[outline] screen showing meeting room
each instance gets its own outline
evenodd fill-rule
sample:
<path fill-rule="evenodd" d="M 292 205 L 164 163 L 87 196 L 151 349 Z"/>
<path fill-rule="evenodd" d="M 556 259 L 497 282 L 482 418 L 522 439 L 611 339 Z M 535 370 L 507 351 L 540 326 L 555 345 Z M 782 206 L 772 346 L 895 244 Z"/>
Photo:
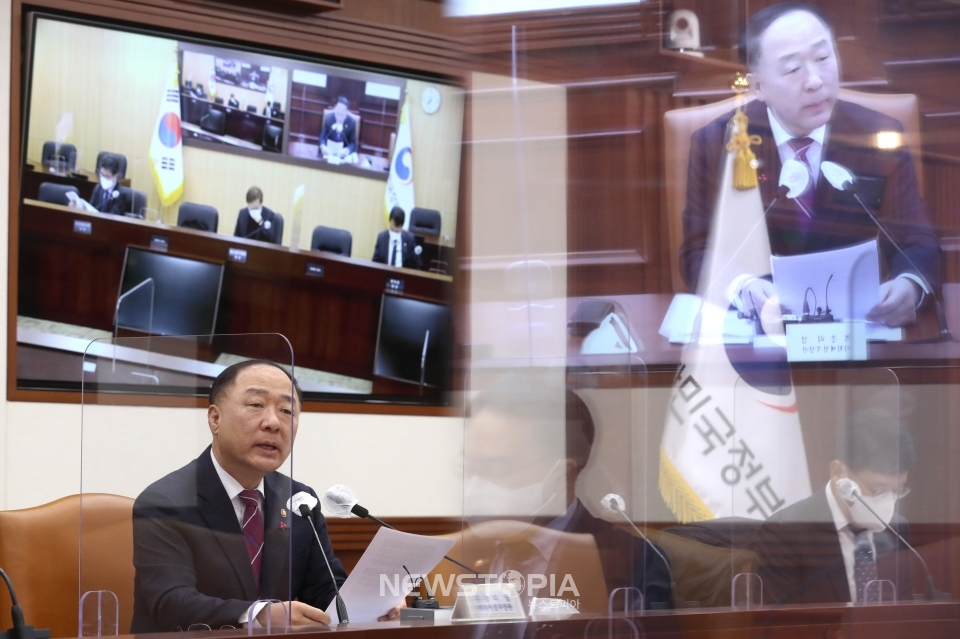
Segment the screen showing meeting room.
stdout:
<path fill-rule="evenodd" d="M 146 192 L 150 209 L 161 211 L 148 160 L 150 139 L 169 72 L 176 66 L 179 41 L 44 17 L 36 20 L 27 137 L 27 159 L 40 160 L 43 142 L 57 139 L 57 126 L 62 114 L 71 114 L 73 127 L 66 141 L 78 148 L 78 168 L 94 171 L 97 153 L 101 150 L 125 154 L 128 160 L 127 174 L 133 188 Z M 368 178 L 184 145 L 185 186 L 181 201 L 212 205 L 220 212 L 219 233 L 231 236 L 248 187 L 257 185 L 265 192 L 264 204 L 287 218 L 282 243 L 289 246 L 292 229 L 293 191 L 302 183 L 306 188 L 299 248 L 309 248 L 311 229 L 320 224 L 348 230 L 353 234 L 353 256 L 363 259 L 371 257 L 376 236 L 386 225 L 383 207 L 385 184 L 384 179 Z M 407 82 L 418 206 L 442 211 L 442 234 L 455 238 L 464 98 L 460 89 L 432 81 L 411 79 Z M 435 86 L 442 95 L 441 109 L 429 116 L 420 107 L 420 93 L 428 86 Z M 176 224 L 178 204 L 162 209 L 163 222 Z M 223 86 L 228 95 L 237 88 Z"/>

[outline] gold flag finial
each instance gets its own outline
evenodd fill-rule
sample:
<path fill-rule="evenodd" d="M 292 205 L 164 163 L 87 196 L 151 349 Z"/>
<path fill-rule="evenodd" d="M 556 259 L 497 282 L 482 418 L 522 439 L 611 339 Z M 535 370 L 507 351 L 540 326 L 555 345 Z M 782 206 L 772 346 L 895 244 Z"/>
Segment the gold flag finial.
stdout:
<path fill-rule="evenodd" d="M 743 110 L 743 94 L 748 90 L 748 83 L 744 75 L 738 72 L 731 83 L 731 89 L 737 93 L 737 106 L 736 111 L 731 121 L 733 128 L 730 139 L 726 146 L 729 153 L 737 152 L 734 159 L 733 186 L 740 191 L 758 187 L 757 169 L 759 165 L 755 155 L 750 147 L 761 143 L 761 137 L 747 134 L 749 121 Z"/>

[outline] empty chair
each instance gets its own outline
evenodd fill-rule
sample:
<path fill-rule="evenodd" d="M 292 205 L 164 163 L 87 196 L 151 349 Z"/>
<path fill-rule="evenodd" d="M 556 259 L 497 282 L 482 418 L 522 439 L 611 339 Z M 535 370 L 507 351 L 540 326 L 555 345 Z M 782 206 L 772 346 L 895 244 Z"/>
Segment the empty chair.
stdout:
<path fill-rule="evenodd" d="M 95 171 L 99 172 L 102 161 L 108 156 L 113 156 L 117 158 L 119 165 L 118 179 L 124 179 L 125 177 L 127 166 L 127 158 L 122 154 L 101 151 L 97 157 Z"/>
<path fill-rule="evenodd" d="M 265 150 L 275 151 L 279 152 L 281 149 L 281 145 L 282 127 L 267 123 L 264 127 L 262 145 Z"/>
<path fill-rule="evenodd" d="M 66 193 L 71 192 L 79 194 L 78 189 L 74 186 L 48 182 L 43 182 L 39 188 L 38 201 L 56 204 L 67 206 L 70 203 Z"/>
<path fill-rule="evenodd" d="M 201 129 L 217 135 L 223 135 L 225 129 L 226 117 L 225 113 L 208 105 L 206 110 L 200 121 Z"/>
<path fill-rule="evenodd" d="M 216 232 L 218 228 L 219 216 L 217 209 L 212 206 L 194 203 L 184 202 L 179 208 L 177 225 L 181 227 L 190 228 L 212 232 Z"/>
<path fill-rule="evenodd" d="M 58 148 L 57 142 L 49 141 L 44 143 L 42 148 L 41 159 L 42 164 L 46 166 L 55 166 L 65 170 L 72 170 L 76 167 L 77 151 L 75 146 L 71 144 L 60 144 Z"/>
<path fill-rule="evenodd" d="M 352 236 L 350 232 L 346 230 L 332 228 L 320 225 L 315 228 L 312 235 L 311 246 L 311 250 L 333 253 L 341 255 L 345 257 L 350 257 L 352 250 Z"/>
<path fill-rule="evenodd" d="M 257 113 L 257 109 L 255 105 L 249 105 L 246 107 L 246 111 L 252 113 Z"/>
<path fill-rule="evenodd" d="M 441 216 L 440 211 L 414 207 L 410 214 L 409 231 L 416 234 L 439 236 L 441 228 Z"/>
<path fill-rule="evenodd" d="M 145 217 L 145 209 L 147 205 L 147 198 L 145 192 L 122 186 L 118 189 L 129 204 L 129 208 L 124 215 L 142 218 Z"/>
<path fill-rule="evenodd" d="M 214 100 L 215 103 L 221 105 L 225 104 L 224 103 L 224 99 L 221 97 L 216 97 Z"/>
<path fill-rule="evenodd" d="M 280 213 L 274 212 L 274 217 L 273 226 L 275 230 L 276 244 L 282 244 L 284 225 L 284 218 Z"/>

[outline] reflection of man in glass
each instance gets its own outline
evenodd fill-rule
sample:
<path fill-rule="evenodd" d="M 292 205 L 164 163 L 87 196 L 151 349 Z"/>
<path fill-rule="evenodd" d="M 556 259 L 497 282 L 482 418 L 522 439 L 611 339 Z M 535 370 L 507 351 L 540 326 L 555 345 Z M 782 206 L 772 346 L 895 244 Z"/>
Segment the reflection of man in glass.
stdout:
<path fill-rule="evenodd" d="M 744 108 L 749 120 L 749 134 L 761 136 L 761 145 L 752 147 L 758 158 L 761 195 L 765 210 L 775 199 L 782 165 L 790 159 L 800 162 L 809 174 L 809 188 L 794 199 L 780 197 L 766 217 L 772 252 L 778 255 L 806 254 L 851 245 L 878 237 L 887 278 L 880 287 L 880 300 L 867 317 L 897 327 L 915 322 L 917 308 L 939 288 L 940 248 L 926 215 L 910 151 L 898 142 L 891 148 L 881 148 L 879 133 L 893 133 L 892 138 L 899 141 L 903 126 L 896 120 L 838 98 L 840 71 L 833 34 L 822 14 L 807 5 L 789 2 L 771 6 L 754 14 L 747 24 L 746 51 L 750 84 L 756 99 Z M 692 140 L 684 221 L 684 239 L 679 258 L 687 287 L 696 292 L 713 214 L 727 124 L 733 113 L 721 117 L 695 133 Z M 850 169 L 857 177 L 883 194 L 878 207 L 871 203 L 877 216 L 910 259 L 905 259 L 886 239 L 855 201 L 844 201 L 843 194 L 834 189 L 820 171 L 822 161 L 832 161 Z M 777 293 L 768 279 L 741 277 L 729 291 L 739 305 L 759 310 Z M 771 303 L 765 312 L 779 319 L 780 309 Z M 934 290 L 927 290 L 924 277 Z"/>
<path fill-rule="evenodd" d="M 596 430 L 589 410 L 576 393 L 516 375 L 509 375 L 474 399 L 465 438 L 464 512 L 470 522 L 495 518 L 534 523 L 552 531 L 593 535 L 596 542 L 608 593 L 616 588 L 635 587 L 641 591 L 646 608 L 671 606 L 670 568 L 650 546 L 607 521 L 593 517 L 575 493 L 577 479 L 589 460 Z M 510 563 L 491 556 L 487 572 L 525 575 L 544 574 L 547 566 L 559 567 L 562 573 L 563 560 L 554 535 L 534 533 L 530 535 L 528 553 Z"/>
<path fill-rule="evenodd" d="M 349 101 L 345 96 L 340 96 L 331 113 L 325 117 L 320 136 L 320 153 L 326 159 L 331 156 L 344 159 L 356 152 L 356 120 L 348 113 Z"/>
<path fill-rule="evenodd" d="M 899 555 L 894 552 L 907 549 L 883 525 L 889 523 L 905 538 L 909 535 L 905 521 L 896 514 L 898 501 L 909 492 L 906 482 L 915 457 L 912 439 L 887 412 L 881 409 L 871 409 L 854 415 L 847 430 L 845 450 L 830 465 L 830 480 L 825 487 L 808 498 L 774 514 L 761 527 L 756 548 L 766 603 L 810 603 L 880 601 L 880 584 L 870 582 L 888 579 L 896 588 L 897 600 L 909 600 L 912 596 L 911 558 L 906 553 Z M 869 507 L 856 498 L 846 499 L 842 490 L 844 484 L 855 488 Z M 883 584 L 885 601 L 891 598 L 890 584 Z"/>

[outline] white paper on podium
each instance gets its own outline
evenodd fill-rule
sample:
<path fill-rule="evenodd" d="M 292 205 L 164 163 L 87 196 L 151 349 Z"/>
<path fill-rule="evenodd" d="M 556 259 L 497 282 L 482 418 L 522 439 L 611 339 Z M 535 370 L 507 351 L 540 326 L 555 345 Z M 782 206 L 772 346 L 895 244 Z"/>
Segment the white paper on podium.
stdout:
<path fill-rule="evenodd" d="M 381 527 L 340 590 L 340 594 L 344 602 L 351 622 L 374 622 L 402 602 L 410 591 L 410 580 L 406 575 L 425 575 L 433 570 L 455 543 L 454 539 L 429 537 L 406 533 Z M 339 622 L 334 599 L 325 611 L 330 615 L 332 624 Z M 397 583 L 399 588 L 391 589 Z"/>
<path fill-rule="evenodd" d="M 878 245 L 875 239 L 845 248 L 815 253 L 791 256 L 771 256 L 771 265 L 773 280 L 785 314 L 802 315 L 805 295 L 809 305 L 809 313 L 814 315 L 818 306 L 825 310 L 828 306 L 836 320 L 866 320 L 866 315 L 879 301 L 880 273 Z M 866 322 L 867 339 L 893 341 L 902 339 L 902 330 L 874 322 Z"/>

